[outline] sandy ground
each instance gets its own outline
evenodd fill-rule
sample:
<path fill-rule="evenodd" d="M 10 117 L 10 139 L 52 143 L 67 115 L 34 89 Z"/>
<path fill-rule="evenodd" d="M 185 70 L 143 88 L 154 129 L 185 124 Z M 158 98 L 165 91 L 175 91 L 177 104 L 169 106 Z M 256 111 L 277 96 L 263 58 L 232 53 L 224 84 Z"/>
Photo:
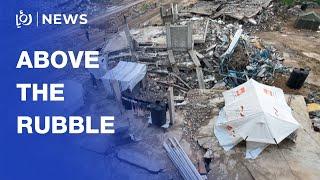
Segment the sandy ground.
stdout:
<path fill-rule="evenodd" d="M 284 64 L 289 67 L 307 68 L 311 68 L 310 74 L 307 79 L 307 83 L 312 84 L 310 85 L 320 86 L 320 32 L 311 31 L 305 30 L 298 30 L 293 27 L 294 19 L 291 19 L 283 28 L 281 32 L 276 31 L 272 32 L 260 32 L 255 35 L 259 36 L 266 44 L 274 45 L 280 52 L 283 52 L 284 59 Z"/>

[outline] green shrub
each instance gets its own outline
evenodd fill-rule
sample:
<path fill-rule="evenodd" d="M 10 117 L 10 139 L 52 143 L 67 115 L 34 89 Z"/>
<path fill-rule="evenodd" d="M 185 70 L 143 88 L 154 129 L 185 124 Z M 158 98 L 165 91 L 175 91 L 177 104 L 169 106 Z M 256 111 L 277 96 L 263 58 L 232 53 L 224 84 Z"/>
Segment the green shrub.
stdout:
<path fill-rule="evenodd" d="M 286 5 L 293 5 L 295 2 L 295 0 L 282 0 L 282 2 Z"/>
<path fill-rule="evenodd" d="M 304 2 L 315 2 L 320 5 L 320 0 L 281 0 L 283 4 L 290 6 L 290 5 L 294 5 L 295 3 Z"/>

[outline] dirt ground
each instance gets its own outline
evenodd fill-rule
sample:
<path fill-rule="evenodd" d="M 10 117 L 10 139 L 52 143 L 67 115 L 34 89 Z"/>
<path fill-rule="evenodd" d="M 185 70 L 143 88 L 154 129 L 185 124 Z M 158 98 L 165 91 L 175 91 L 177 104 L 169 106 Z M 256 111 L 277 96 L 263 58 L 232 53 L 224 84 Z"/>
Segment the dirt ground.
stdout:
<path fill-rule="evenodd" d="M 284 61 L 284 65 L 294 68 L 294 67 L 301 68 L 310 68 L 310 73 L 306 81 L 308 83 L 300 91 L 292 90 L 286 87 L 285 83 L 288 77 L 278 76 L 275 80 L 274 85 L 279 87 L 283 89 L 287 93 L 300 94 L 305 95 L 310 88 L 314 90 L 319 89 L 320 83 L 320 33 L 315 31 L 303 30 L 299 30 L 294 28 L 294 24 L 295 18 L 291 18 L 282 28 L 280 32 L 279 31 L 265 32 L 259 32 L 255 34 L 259 37 L 267 44 L 273 45 L 276 48 L 283 53 Z"/>

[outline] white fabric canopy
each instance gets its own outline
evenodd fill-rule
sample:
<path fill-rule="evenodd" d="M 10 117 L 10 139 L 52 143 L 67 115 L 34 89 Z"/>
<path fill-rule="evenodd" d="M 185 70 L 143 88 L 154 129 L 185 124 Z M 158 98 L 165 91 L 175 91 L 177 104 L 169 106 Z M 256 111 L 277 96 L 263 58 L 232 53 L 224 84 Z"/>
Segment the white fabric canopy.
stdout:
<path fill-rule="evenodd" d="M 268 144 L 278 144 L 298 128 L 299 124 L 292 115 L 290 107 L 286 103 L 283 91 L 278 88 L 269 86 L 259 83 L 252 79 L 237 87 L 223 93 L 225 101 L 225 106 L 221 111 L 216 121 L 214 129 L 215 134 L 218 139 L 220 144 L 225 150 L 229 150 L 242 140 L 246 140 L 247 144 L 247 149 L 246 158 L 256 158 Z"/>
<path fill-rule="evenodd" d="M 119 82 L 121 91 L 124 91 L 128 89 L 132 90 L 136 85 L 137 84 L 145 77 L 147 69 L 145 64 L 130 62 L 121 61 L 117 64 L 118 65 L 109 71 L 101 78 L 103 82 L 106 86 L 110 86 L 110 81 L 112 80 L 116 80 Z"/>

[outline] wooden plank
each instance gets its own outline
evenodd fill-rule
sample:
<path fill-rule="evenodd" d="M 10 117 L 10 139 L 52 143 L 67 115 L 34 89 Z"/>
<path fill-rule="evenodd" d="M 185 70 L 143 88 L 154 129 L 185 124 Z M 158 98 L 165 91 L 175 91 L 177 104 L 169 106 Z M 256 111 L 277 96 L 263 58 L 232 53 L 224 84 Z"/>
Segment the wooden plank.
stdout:
<path fill-rule="evenodd" d="M 196 71 L 198 80 L 199 88 L 201 89 L 205 89 L 204 77 L 203 76 L 202 68 L 198 67 L 196 67 Z"/>
<path fill-rule="evenodd" d="M 213 70 L 213 66 L 209 63 L 207 59 L 205 59 L 204 55 L 203 55 L 198 52 L 194 50 L 195 53 L 198 58 L 203 61 L 208 68 L 208 69 Z"/>
<path fill-rule="evenodd" d="M 207 19 L 205 30 L 203 40 L 204 38 L 204 43 L 206 40 L 207 32 L 210 21 L 208 20 Z"/>
<path fill-rule="evenodd" d="M 202 59 L 202 60 L 208 68 L 208 69 L 213 70 L 213 66 L 206 60 L 208 59 Z"/>
<path fill-rule="evenodd" d="M 203 59 L 204 57 L 202 54 L 197 51 L 194 50 L 194 51 L 196 55 L 199 59 Z"/>
<path fill-rule="evenodd" d="M 168 90 L 168 102 L 169 108 L 170 120 L 170 124 L 171 126 L 174 122 L 175 117 L 175 113 L 174 98 L 173 91 L 173 87 L 169 87 Z"/>
<path fill-rule="evenodd" d="M 169 61 L 173 70 L 173 72 L 176 72 L 174 73 L 179 74 L 179 70 L 176 65 L 176 62 L 174 58 L 173 51 L 172 50 L 168 50 L 168 53 Z"/>
<path fill-rule="evenodd" d="M 168 50 L 168 55 L 170 64 L 175 64 L 176 63 L 174 58 L 173 51 L 172 50 Z"/>
<path fill-rule="evenodd" d="M 188 51 L 190 56 L 196 67 L 200 67 L 201 66 L 200 62 L 198 58 L 193 50 L 190 50 Z"/>

